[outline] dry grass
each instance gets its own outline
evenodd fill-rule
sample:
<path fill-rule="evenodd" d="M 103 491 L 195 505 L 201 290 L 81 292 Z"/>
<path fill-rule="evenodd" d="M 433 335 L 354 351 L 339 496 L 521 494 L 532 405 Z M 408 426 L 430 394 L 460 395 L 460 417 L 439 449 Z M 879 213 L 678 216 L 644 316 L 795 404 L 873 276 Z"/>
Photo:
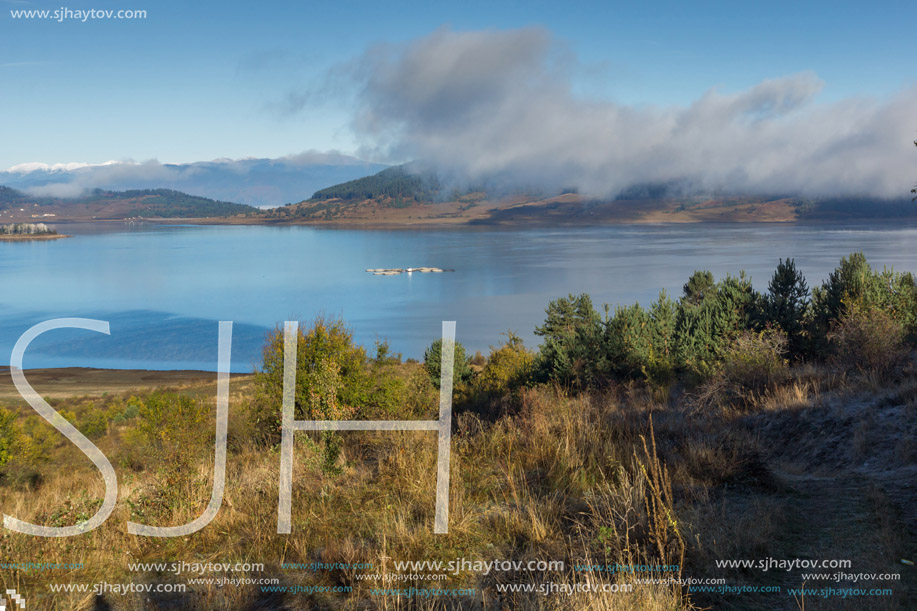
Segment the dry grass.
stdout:
<path fill-rule="evenodd" d="M 283 562 L 372 562 L 376 568 L 394 560 L 509 559 L 565 560 L 568 570 L 558 575 L 537 575 L 538 583 L 582 581 L 569 568 L 579 560 L 599 554 L 607 561 L 622 562 L 637 555 L 646 562 L 667 561 L 673 549 L 671 524 L 675 511 L 667 472 L 656 456 L 651 431 L 647 438 L 642 408 L 626 429 L 607 427 L 607 418 L 626 413 L 615 397 L 566 397 L 554 389 L 525 391 L 520 412 L 488 423 L 469 413 L 457 414 L 453 449 L 450 533 L 446 537 L 433 535 L 435 436 L 426 432 L 345 433 L 340 474 L 331 476 L 321 470 L 318 446 L 305 434 L 296 435 L 292 536 L 276 534 L 279 456 L 274 448 L 260 447 L 240 436 L 231 439 L 225 498 L 219 516 L 198 534 L 172 539 L 136 537 L 125 532 L 127 520 L 165 526 L 186 523 L 201 513 L 209 496 L 213 446 L 196 451 L 188 469 L 174 469 L 180 458 L 165 445 L 145 446 L 138 439 L 134 420 L 112 427 L 98 442 L 118 470 L 121 500 L 105 525 L 79 538 L 45 539 L 5 532 L 0 538 L 0 554 L 7 559 L 84 563 L 85 570 L 68 573 L 2 573 L 6 585 L 32 592 L 32 608 L 57 609 L 87 608 L 95 602 L 84 595 L 52 594 L 46 586 L 55 581 L 80 583 L 149 581 L 176 582 L 174 575 L 130 574 L 126 563 L 183 560 L 187 562 L 264 562 L 267 572 L 247 577 L 278 577 L 286 584 L 353 587 L 349 597 L 328 594 L 265 596 L 258 586 L 196 588 L 192 595 L 156 600 L 107 595 L 105 601 L 114 608 L 156 608 L 171 601 L 185 608 L 327 608 L 434 609 L 456 605 L 486 608 L 507 595 L 495 592 L 497 583 L 519 583 L 532 576 L 459 574 L 432 586 L 476 588 L 477 596 L 454 600 L 407 600 L 369 595 L 374 582 L 360 581 L 349 571 L 318 572 L 281 570 Z M 91 463 L 71 447 L 61 445 L 36 488 L 4 489 L 3 512 L 37 523 L 64 525 L 90 516 L 99 505 L 104 485 Z M 638 588 L 633 594 L 565 595 L 515 594 L 510 608 L 535 609 L 585 608 L 589 609 L 684 608 L 686 601 L 678 587 Z M 230 428 L 246 426 L 244 392 L 234 392 Z M 622 545 L 598 537 L 610 530 L 627 534 Z M 200 424 L 201 436 L 211 439 L 212 421 Z M 180 449 L 196 447 L 183 435 Z M 192 392 L 201 397 L 210 387 L 199 387 Z"/>
<path fill-rule="evenodd" d="M 61 572 L 0 571 L 1 585 L 30 593 L 29 609 L 89 609 L 100 602 L 91 596 L 50 592 L 49 583 L 183 582 L 188 576 L 129 573 L 127 562 L 264 562 L 264 573 L 207 576 L 278 578 L 285 585 L 352 587 L 352 594 L 267 594 L 258 585 L 194 587 L 187 595 L 103 597 L 111 609 L 359 609 L 684 610 L 694 605 L 730 608 L 796 608 L 791 598 L 748 597 L 742 601 L 692 594 L 674 585 L 639 585 L 632 592 L 552 594 L 498 592 L 500 584 L 627 584 L 630 575 L 574 571 L 577 564 L 678 564 L 683 577 L 728 577 L 731 583 L 774 583 L 775 576 L 718 570 L 713 564 L 720 558 L 805 557 L 847 558 L 856 553 L 864 564 L 856 570 L 883 569 L 888 555 L 903 554 L 914 535 L 912 519 L 900 509 L 914 500 L 880 477 L 849 486 L 843 469 L 828 474 L 823 440 L 792 441 L 809 428 L 835 421 L 850 448 L 851 461 L 869 461 L 890 430 L 885 417 L 859 413 L 849 431 L 836 406 L 843 398 L 869 391 L 861 382 L 812 367 L 798 368 L 739 410 L 697 410 L 659 390 L 631 384 L 606 393 L 570 396 L 549 387 L 522 390 L 514 412 L 487 419 L 460 410 L 455 414 L 449 535 L 433 535 L 435 436 L 428 432 L 345 432 L 339 473 L 331 475 L 321 469 L 321 449 L 307 433 L 296 434 L 292 535 L 276 534 L 279 457 L 276 448 L 258 446 L 248 435 L 248 381 L 233 382 L 226 494 L 217 518 L 199 533 L 170 540 L 128 535 L 127 520 L 158 525 L 186 524 L 201 512 L 210 496 L 213 422 L 202 423 L 197 434 L 204 442 L 192 457 L 177 458 L 166 444 L 145 446 L 138 439 L 134 419 L 114 424 L 96 441 L 118 470 L 120 497 L 116 510 L 103 527 L 77 538 L 47 539 L 2 532 L 0 554 L 6 561 L 83 562 L 84 570 Z M 2 512 L 37 523 L 68 525 L 91 514 L 100 503 L 103 482 L 90 463 L 71 446 L 60 445 L 35 486 L 4 486 Z M 393 572 L 397 560 L 456 560 L 564 560 L 567 568 L 553 573 L 458 573 L 444 581 L 410 580 L 396 586 L 475 588 L 474 596 L 436 598 L 373 596 L 369 590 L 383 584 L 359 579 L 361 571 L 341 570 L 318 572 L 281 569 L 282 562 L 372 562 L 375 572 Z M 917 412 L 917 385 L 903 383 L 884 391 L 886 406 L 912 427 Z M 916 452 L 904 434 L 886 450 L 903 466 Z M 213 384 L 197 384 L 182 390 L 212 403 Z M 889 609 L 914 587 L 904 582 Z M 181 438 L 180 450 L 194 447 L 195 435 Z M 845 531 L 847 538 L 832 537 L 821 529 Z M 830 508 L 839 493 L 853 499 Z"/>

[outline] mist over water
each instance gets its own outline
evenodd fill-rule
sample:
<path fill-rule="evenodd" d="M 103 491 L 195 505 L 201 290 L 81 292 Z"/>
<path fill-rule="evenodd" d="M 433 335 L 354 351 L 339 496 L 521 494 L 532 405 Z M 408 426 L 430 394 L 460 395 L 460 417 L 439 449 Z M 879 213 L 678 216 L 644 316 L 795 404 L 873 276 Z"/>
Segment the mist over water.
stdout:
<path fill-rule="evenodd" d="M 0 243 L 0 366 L 6 366 L 14 343 L 33 324 L 57 317 L 88 317 L 111 321 L 110 337 L 83 331 L 53 331 L 35 341 L 24 358 L 26 368 L 64 366 L 151 369 L 216 369 L 218 320 L 234 320 L 232 371 L 247 372 L 258 365 L 265 333 L 286 319 L 312 320 L 318 314 L 343 317 L 370 352 L 375 341 L 387 339 L 394 351 L 420 359 L 426 346 L 438 337 L 442 320 L 457 320 L 457 339 L 473 352 L 499 343 L 508 328 L 520 334 L 529 346 L 537 343 L 532 330 L 542 322 L 548 301 L 570 293 L 590 292 L 597 307 L 651 302 L 663 288 L 675 298 L 694 269 L 709 269 L 718 278 L 745 269 L 758 289 L 764 291 L 780 257 L 793 257 L 811 286 L 819 284 L 845 255 L 862 249 L 873 266 L 917 272 L 917 225 L 652 225 L 575 228 L 351 231 L 308 228 L 131 225 L 61 225 L 57 229 L 75 237 L 52 241 Z M 454 273 L 372 276 L 365 268 L 431 266 L 455 269 Z"/>

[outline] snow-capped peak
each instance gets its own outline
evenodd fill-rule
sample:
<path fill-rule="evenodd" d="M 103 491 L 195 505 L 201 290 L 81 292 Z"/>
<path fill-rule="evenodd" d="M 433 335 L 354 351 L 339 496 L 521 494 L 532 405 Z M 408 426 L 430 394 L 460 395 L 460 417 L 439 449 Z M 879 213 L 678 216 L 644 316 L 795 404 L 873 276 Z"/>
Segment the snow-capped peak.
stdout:
<path fill-rule="evenodd" d="M 124 162 L 113 160 L 100 163 L 90 163 L 76 162 L 52 164 L 48 164 L 40 162 L 31 162 L 15 165 L 5 170 L 6 173 L 26 174 L 37 171 L 52 172 L 68 172 L 89 167 L 97 167 L 115 165 L 130 162 Z"/>

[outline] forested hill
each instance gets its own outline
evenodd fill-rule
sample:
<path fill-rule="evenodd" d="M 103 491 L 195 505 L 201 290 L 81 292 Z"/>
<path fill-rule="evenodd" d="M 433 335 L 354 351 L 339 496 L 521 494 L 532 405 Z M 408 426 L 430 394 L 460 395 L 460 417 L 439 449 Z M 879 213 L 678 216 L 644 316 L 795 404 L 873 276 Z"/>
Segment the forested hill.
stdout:
<path fill-rule="evenodd" d="M 404 166 L 395 166 L 370 176 L 338 184 L 315 192 L 312 197 L 311 201 L 320 201 L 332 199 L 349 200 L 370 200 L 389 199 L 397 201 L 410 200 L 417 202 L 435 201 L 440 198 L 441 185 L 436 175 L 431 173 L 413 173 Z"/>
<path fill-rule="evenodd" d="M 227 217 L 257 212 L 256 208 L 246 205 L 220 201 L 167 189 L 155 189 L 120 191 L 109 191 L 98 189 L 78 198 L 63 198 L 32 195 L 6 187 L 0 186 L 0 220 L 20 220 L 38 218 L 61 220 L 98 220 L 136 218 L 184 218 Z"/>
<path fill-rule="evenodd" d="M 0 210 L 6 205 L 9 205 L 22 202 L 28 197 L 25 194 L 14 189 L 0 185 Z"/>

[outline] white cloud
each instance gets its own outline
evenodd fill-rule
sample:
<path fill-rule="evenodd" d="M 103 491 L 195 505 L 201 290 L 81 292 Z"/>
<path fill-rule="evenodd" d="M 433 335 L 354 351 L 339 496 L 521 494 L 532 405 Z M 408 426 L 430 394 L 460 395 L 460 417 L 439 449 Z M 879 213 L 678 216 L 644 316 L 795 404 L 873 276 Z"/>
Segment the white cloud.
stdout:
<path fill-rule="evenodd" d="M 543 28 L 457 32 L 444 29 L 403 45 L 377 45 L 340 70 L 351 80 L 356 102 L 352 127 L 362 143 L 361 155 L 394 160 L 421 159 L 445 172 L 473 179 L 506 175 L 523 184 L 556 187 L 574 186 L 593 195 L 611 195 L 635 183 L 686 181 L 700 188 L 765 193 L 907 195 L 917 171 L 913 142 L 917 121 L 917 87 L 885 100 L 863 97 L 828 103 L 817 100 L 824 83 L 813 73 L 805 72 L 766 80 L 744 91 L 726 93 L 714 87 L 687 107 L 630 106 L 576 95 L 568 77 L 577 68 L 576 59 Z"/>
<path fill-rule="evenodd" d="M 344 155 L 336 151 L 323 152 L 311 150 L 274 159 L 254 158 L 224 159 L 186 164 L 164 164 L 156 160 L 137 162 L 76 163 L 48 164 L 37 162 L 20 164 L 0 173 L 0 183 L 39 196 L 72 198 L 80 196 L 95 188 L 118 190 L 158 188 L 169 188 L 216 199 L 262 205 L 278 205 L 308 198 L 318 189 L 373 173 L 384 167 Z"/>
<path fill-rule="evenodd" d="M 24 190 L 29 194 L 38 197 L 68 198 L 76 198 L 85 194 L 87 189 L 81 185 L 73 183 L 55 183 L 53 184 L 29 187 Z"/>

